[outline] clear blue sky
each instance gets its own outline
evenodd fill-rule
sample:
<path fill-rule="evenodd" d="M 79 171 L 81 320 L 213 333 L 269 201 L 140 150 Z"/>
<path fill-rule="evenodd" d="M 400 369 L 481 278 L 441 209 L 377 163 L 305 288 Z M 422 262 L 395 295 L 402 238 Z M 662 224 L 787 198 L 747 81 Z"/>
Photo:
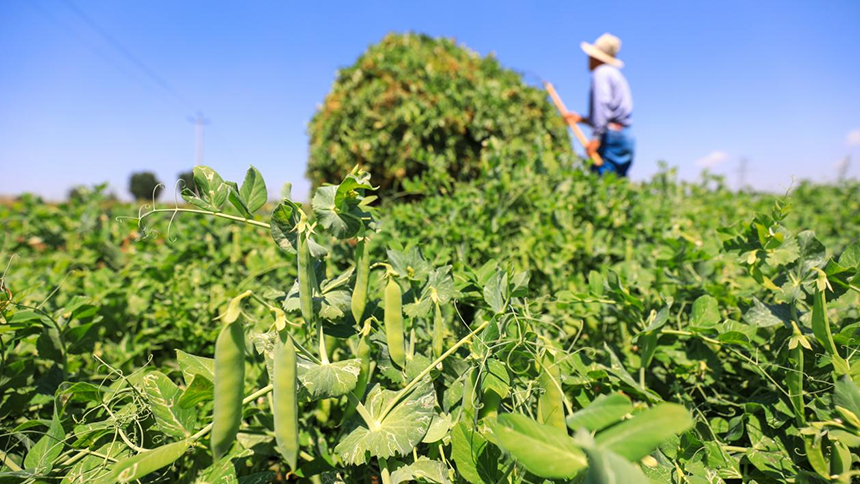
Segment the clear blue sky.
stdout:
<path fill-rule="evenodd" d="M 571 109 L 584 110 L 589 79 L 579 42 L 610 31 L 623 39 L 621 54 L 635 100 L 634 119 L 639 151 L 631 174 L 635 180 L 651 176 L 660 158 L 677 167 L 685 178 L 696 178 L 704 158 L 733 181 L 740 156 L 750 158 L 749 182 L 762 189 L 787 187 L 792 175 L 822 181 L 834 179 L 838 160 L 852 153 L 851 176 L 860 172 L 860 1 L 569 2 L 446 2 L 219 2 L 196 0 L 1 0 L 0 5 L 0 193 L 36 192 L 54 199 L 63 197 L 70 186 L 107 181 L 124 197 L 130 172 L 152 168 L 163 181 L 174 181 L 177 173 L 194 165 L 194 129 L 187 119 L 197 109 L 212 120 L 206 131 L 204 161 L 234 180 L 252 163 L 269 179 L 272 197 L 282 182 L 291 180 L 298 196 L 308 192 L 304 174 L 307 150 L 306 123 L 331 86 L 337 69 L 351 64 L 362 51 L 390 31 L 415 31 L 454 38 L 483 55 L 494 52 L 505 66 L 552 80 Z"/>

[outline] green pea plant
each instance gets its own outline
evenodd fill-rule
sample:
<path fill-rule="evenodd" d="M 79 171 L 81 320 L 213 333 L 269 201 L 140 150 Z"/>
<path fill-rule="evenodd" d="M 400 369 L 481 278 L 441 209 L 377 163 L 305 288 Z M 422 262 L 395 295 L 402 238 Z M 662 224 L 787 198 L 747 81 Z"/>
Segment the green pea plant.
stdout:
<path fill-rule="evenodd" d="M 684 406 L 655 399 L 637 403 L 619 391 L 582 393 L 572 401 L 566 382 L 580 358 L 554 341 L 543 321 L 529 312 L 528 273 L 513 271 L 493 261 L 452 274 L 450 266 L 435 267 L 422 256 L 418 241 L 388 241 L 388 247 L 375 246 L 380 225 L 368 174 L 355 170 L 338 185 L 323 185 L 316 190 L 309 208 L 293 201 L 287 186 L 266 223 L 255 216 L 269 198 L 261 174 L 250 167 L 241 186 L 221 178 L 214 170 L 202 165 L 194 169 L 195 191 L 183 189 L 182 196 L 187 205 L 141 211 L 139 224 L 158 214 L 199 214 L 268 230 L 284 257 L 295 265 L 297 277 L 289 286 L 251 286 L 231 299 L 214 320 L 214 355 L 176 351 L 176 367 L 159 371 L 145 366 L 129 374 L 102 360 L 103 383 L 63 383 L 57 390 L 47 432 L 29 446 L 22 459 L 4 452 L 2 480 L 60 478 L 65 482 L 131 482 L 159 476 L 177 482 L 260 482 L 296 479 L 318 482 L 540 482 L 547 478 L 588 482 L 649 482 L 642 470 L 657 466 L 657 447 L 692 428 L 693 419 Z"/>

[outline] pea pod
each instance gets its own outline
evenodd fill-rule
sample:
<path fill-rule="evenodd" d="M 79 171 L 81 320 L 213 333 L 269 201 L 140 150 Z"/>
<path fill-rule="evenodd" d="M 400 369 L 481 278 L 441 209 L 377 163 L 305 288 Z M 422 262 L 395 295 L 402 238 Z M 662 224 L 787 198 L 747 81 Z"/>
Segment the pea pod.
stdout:
<path fill-rule="evenodd" d="M 560 386 L 561 382 L 559 368 L 555 363 L 553 355 L 548 350 L 543 357 L 541 364 L 540 385 L 543 391 L 538 402 L 538 421 L 565 430 L 566 426 L 564 413 L 563 396 L 562 390 Z"/>
<path fill-rule="evenodd" d="M 242 325 L 237 321 L 224 326 L 217 339 L 215 350 L 215 370 L 213 424 L 211 439 L 211 445 L 214 456 L 218 459 L 227 453 L 235 441 L 241 422 L 244 385 L 244 361 L 245 357 L 244 336 Z"/>
<path fill-rule="evenodd" d="M 400 287 L 393 277 L 390 277 L 384 291 L 384 322 L 386 337 L 390 358 L 399 367 L 404 368 L 406 360 L 404 344 L 404 334 L 402 308 L 402 292 Z"/>
<path fill-rule="evenodd" d="M 314 270 L 309 249 L 309 234 L 305 233 L 300 233 L 298 237 L 297 247 L 298 274 L 300 305 L 302 316 L 306 324 L 310 326 L 313 322 L 313 288 Z"/>
<path fill-rule="evenodd" d="M 437 358 L 443 353 L 444 349 L 445 327 L 444 321 L 439 304 L 435 302 L 435 313 L 433 331 L 433 338 L 432 343 L 434 354 Z"/>
<path fill-rule="evenodd" d="M 274 361 L 273 370 L 273 407 L 274 427 L 277 445 L 279 451 L 294 471 L 296 468 L 299 446 L 297 392 L 297 360 L 295 347 L 291 338 L 287 335 L 284 342 L 280 338 L 276 344 L 273 357 Z"/>
<path fill-rule="evenodd" d="M 471 422 L 476 419 L 476 410 L 478 397 L 477 384 L 477 378 L 478 370 L 475 368 L 471 368 L 464 381 L 464 386 L 462 402 L 462 415 L 461 420 Z"/>
<path fill-rule="evenodd" d="M 804 356 L 803 351 L 804 347 L 809 345 L 796 323 L 792 322 L 793 328 L 793 336 L 790 338 L 788 346 L 788 359 L 789 367 L 785 378 L 787 387 L 789 391 L 789 398 L 794 408 L 796 418 L 798 425 L 805 425 L 805 405 L 803 395 L 804 361 Z"/>
<path fill-rule="evenodd" d="M 96 481 L 97 484 L 121 483 L 133 482 L 173 463 L 184 455 L 192 442 L 191 440 L 182 440 L 147 451 L 121 461 L 117 463 L 111 468 L 111 472 Z"/>
<path fill-rule="evenodd" d="M 366 304 L 369 280 L 369 256 L 366 252 L 366 240 L 363 238 L 359 239 L 355 251 L 355 267 L 356 279 L 351 300 L 351 308 L 356 324 L 361 324 Z"/>
<path fill-rule="evenodd" d="M 356 355 L 360 361 L 360 370 L 355 387 L 352 392 L 358 401 L 362 401 L 368 384 L 371 371 L 371 349 L 368 340 L 367 334 L 362 334 L 358 344 Z M 344 420 L 348 419 L 353 415 L 356 410 L 356 404 L 350 403 L 344 414 Z"/>

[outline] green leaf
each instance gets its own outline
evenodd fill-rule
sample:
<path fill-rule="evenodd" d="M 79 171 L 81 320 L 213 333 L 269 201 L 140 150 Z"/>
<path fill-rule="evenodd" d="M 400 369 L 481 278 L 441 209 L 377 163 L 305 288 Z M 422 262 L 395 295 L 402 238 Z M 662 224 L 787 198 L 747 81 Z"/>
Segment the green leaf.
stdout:
<path fill-rule="evenodd" d="M 424 443 L 432 443 L 440 441 L 447 435 L 453 424 L 451 414 L 445 414 L 441 415 L 435 414 L 433 418 L 427 432 L 421 441 Z"/>
<path fill-rule="evenodd" d="M 682 405 L 670 403 L 663 403 L 637 414 L 634 418 L 625 421 L 598 434 L 594 440 L 599 448 L 610 450 L 631 461 L 637 461 L 651 453 L 655 449 L 664 441 L 689 429 L 694 423 L 689 411 Z"/>
<path fill-rule="evenodd" d="M 483 293 L 484 299 L 496 314 L 504 313 L 507 299 L 506 295 L 508 287 L 507 273 L 503 271 L 497 271 L 489 280 L 483 289 Z"/>
<path fill-rule="evenodd" d="M 190 439 L 165 445 L 149 451 L 143 452 L 132 457 L 117 463 L 112 468 L 111 473 L 96 482 L 100 484 L 123 483 L 135 481 L 171 464 L 183 456 L 191 443 Z"/>
<path fill-rule="evenodd" d="M 76 463 L 63 477 L 62 484 L 84 483 L 90 481 L 97 481 L 104 477 L 110 470 L 104 467 L 106 462 L 104 456 L 119 460 L 127 457 L 129 453 L 127 446 L 119 440 L 115 440 L 96 448 L 95 453 L 88 455 Z"/>
<path fill-rule="evenodd" d="M 756 298 L 753 298 L 753 306 L 744 314 L 743 319 L 749 324 L 756 327 L 763 328 L 775 326 L 784 324 L 783 320 L 769 307 Z"/>
<path fill-rule="evenodd" d="M 199 403 L 213 399 L 214 385 L 211 380 L 200 374 L 196 374 L 192 378 L 191 382 L 183 392 L 177 402 L 181 409 L 190 409 Z"/>
<path fill-rule="evenodd" d="M 860 242 L 856 242 L 845 249 L 840 256 L 838 261 L 840 266 L 850 269 L 852 268 L 856 269 L 860 269 Z"/>
<path fill-rule="evenodd" d="M 481 484 L 485 482 L 496 482 L 503 476 L 499 469 L 499 460 L 501 453 L 497 447 L 489 444 L 487 440 L 474 428 L 467 422 L 461 421 L 452 428 L 451 446 L 452 444 L 451 457 L 455 462 L 459 475 L 472 484 Z"/>
<path fill-rule="evenodd" d="M 552 426 L 540 424 L 523 415 L 515 414 L 503 414 L 494 422 L 489 424 L 492 431 L 494 442 L 536 476 L 550 478 L 571 478 L 587 466 L 586 456 L 571 438 L 562 430 Z"/>
<path fill-rule="evenodd" d="M 434 460 L 421 456 L 411 464 L 399 468 L 390 474 L 391 484 L 397 484 L 416 481 L 446 484 L 450 482 L 448 478 L 448 468 L 443 462 Z"/>
<path fill-rule="evenodd" d="M 615 453 L 606 449 L 583 447 L 588 458 L 588 470 L 583 484 L 650 484 L 649 479 L 635 466 L 629 461 Z"/>
<path fill-rule="evenodd" d="M 144 376 L 141 383 L 159 430 L 175 438 L 184 438 L 189 436 L 195 420 L 195 412 L 187 408 L 182 408 L 179 404 L 179 400 L 182 394 L 177 386 L 166 376 L 162 372 L 153 371 Z"/>
<path fill-rule="evenodd" d="M 705 295 L 696 299 L 693 305 L 690 323 L 691 326 L 700 328 L 712 326 L 718 323 L 721 319 L 717 300 L 710 295 Z"/>
<path fill-rule="evenodd" d="M 270 231 L 273 238 L 277 245 L 282 249 L 293 254 L 297 253 L 298 233 L 297 226 L 300 219 L 300 208 L 292 201 L 284 199 L 275 208 L 270 218 Z"/>
<path fill-rule="evenodd" d="M 254 217 L 253 215 L 249 210 L 246 202 L 239 193 L 239 189 L 235 182 L 224 182 L 229 186 L 228 201 L 234 206 L 241 216 L 249 219 Z"/>
<path fill-rule="evenodd" d="M 352 391 L 355 387 L 361 367 L 361 359 L 344 360 L 336 362 L 321 364 L 319 365 L 302 358 L 298 358 L 297 370 L 299 380 L 304 388 L 315 399 L 340 397 Z"/>
<path fill-rule="evenodd" d="M 53 416 L 49 427 L 47 433 L 43 435 L 29 451 L 24 460 L 24 468 L 33 473 L 39 475 L 44 475 L 48 473 L 52 470 L 54 462 L 62 452 L 66 435 L 55 406 Z"/>
<path fill-rule="evenodd" d="M 481 375 L 482 380 L 481 385 L 483 392 L 494 391 L 500 398 L 506 398 L 510 390 L 510 378 L 505 364 L 494 358 L 488 358 L 485 371 Z"/>
<path fill-rule="evenodd" d="M 633 408 L 629 398 L 622 394 L 618 393 L 614 393 L 609 395 L 603 395 L 595 399 L 591 404 L 567 417 L 566 421 L 569 428 L 574 431 L 580 428 L 585 428 L 592 432 L 600 430 L 619 421 L 623 417 L 631 412 Z"/>
<path fill-rule="evenodd" d="M 418 248 L 414 247 L 405 252 L 394 250 L 388 250 L 387 254 L 389 262 L 396 273 L 401 277 L 416 281 L 424 281 L 431 273 L 432 267 L 424 258 Z"/>
<path fill-rule="evenodd" d="M 219 211 L 227 199 L 229 188 L 224 182 L 220 175 L 211 168 L 206 166 L 196 166 L 193 170 L 193 177 L 200 199 L 209 204 L 210 210 Z"/>
<path fill-rule="evenodd" d="M 265 205 L 268 199 L 267 189 L 261 173 L 254 167 L 250 166 L 245 175 L 240 191 L 241 198 L 246 202 L 249 212 L 254 213 Z"/>
<path fill-rule="evenodd" d="M 386 459 L 390 457 L 407 455 L 422 440 L 433 418 L 433 410 L 436 404 L 435 391 L 428 380 L 415 389 L 404 399 L 395 405 L 386 417 L 381 414 L 400 393 L 382 389 L 380 385 L 375 385 L 368 394 L 365 405 L 373 424 L 370 429 L 367 422 L 361 422 L 336 446 L 335 451 L 346 464 L 358 466 L 367 462 L 368 456 Z"/>
<path fill-rule="evenodd" d="M 857 416 L 860 416 L 860 389 L 857 384 L 852 381 L 847 375 L 843 375 L 836 381 L 833 397 L 833 404 L 844 408 L 852 412 Z"/>
<path fill-rule="evenodd" d="M 193 355 L 180 350 L 176 350 L 176 357 L 184 378 L 186 385 L 190 385 L 194 376 L 198 374 L 203 376 L 209 380 L 214 382 L 214 359 L 210 358 Z"/>
<path fill-rule="evenodd" d="M 236 454 L 229 454 L 217 461 L 213 462 L 211 466 L 202 471 L 198 476 L 195 484 L 230 484 L 239 482 L 234 464 L 232 460 Z"/>

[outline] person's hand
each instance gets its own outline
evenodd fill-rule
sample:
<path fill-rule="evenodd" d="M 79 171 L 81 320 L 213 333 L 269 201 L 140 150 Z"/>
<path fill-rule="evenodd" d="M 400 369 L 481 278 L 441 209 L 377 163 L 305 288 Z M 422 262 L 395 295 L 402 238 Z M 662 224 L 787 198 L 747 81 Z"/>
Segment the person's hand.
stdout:
<path fill-rule="evenodd" d="M 590 158 L 594 161 L 595 166 L 601 166 L 603 163 L 602 159 L 598 159 L 596 156 L 598 150 L 600 146 L 600 139 L 592 139 L 586 147 L 586 152 Z"/>
<path fill-rule="evenodd" d="M 564 114 L 564 118 L 567 123 L 572 124 L 576 124 L 581 122 L 582 121 L 582 117 L 575 113 L 571 113 L 569 112 Z"/>

